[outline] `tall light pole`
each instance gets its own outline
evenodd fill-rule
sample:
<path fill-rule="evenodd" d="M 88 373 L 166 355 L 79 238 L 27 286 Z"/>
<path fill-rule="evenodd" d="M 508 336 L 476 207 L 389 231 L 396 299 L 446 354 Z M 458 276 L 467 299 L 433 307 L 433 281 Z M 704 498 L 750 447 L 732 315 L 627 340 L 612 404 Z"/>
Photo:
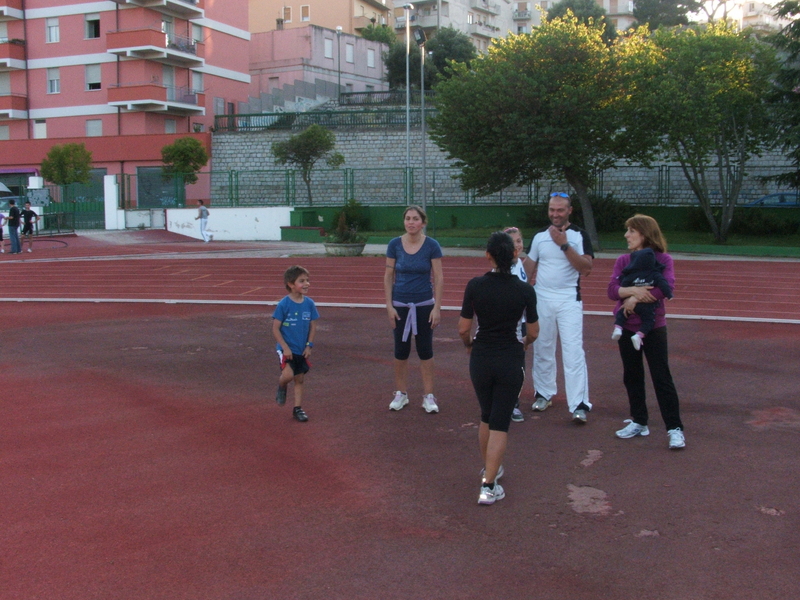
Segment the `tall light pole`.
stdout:
<path fill-rule="evenodd" d="M 406 175 L 408 178 L 408 169 L 410 169 L 410 70 L 409 63 L 411 34 L 410 33 L 410 11 L 414 8 L 412 3 L 408 3 L 403 6 L 405 16 L 406 44 L 406 170 Z"/>
<path fill-rule="evenodd" d="M 423 28 L 417 25 L 414 32 L 414 37 L 416 42 L 420 49 L 421 65 L 421 129 L 422 151 L 422 209 L 427 212 L 427 183 L 426 160 L 426 132 L 425 99 L 425 45 L 427 38 Z"/>
<path fill-rule="evenodd" d="M 337 104 L 338 104 L 341 92 L 341 61 L 340 40 L 343 29 L 341 25 L 336 27 L 337 41 L 337 64 L 338 68 L 337 87 Z"/>

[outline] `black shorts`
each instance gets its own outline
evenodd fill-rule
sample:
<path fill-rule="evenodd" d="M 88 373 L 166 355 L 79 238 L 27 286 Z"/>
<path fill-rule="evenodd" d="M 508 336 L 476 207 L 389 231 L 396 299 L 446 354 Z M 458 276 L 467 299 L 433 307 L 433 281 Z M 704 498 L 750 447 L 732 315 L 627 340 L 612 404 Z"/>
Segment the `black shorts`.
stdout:
<path fill-rule="evenodd" d="M 434 307 L 433 305 L 416 306 L 417 320 L 417 335 L 410 334 L 404 343 L 402 339 L 405 326 L 409 311 L 409 307 L 395 307 L 400 319 L 396 322 L 394 332 L 394 357 L 399 360 L 408 360 L 411 350 L 411 338 L 414 337 L 417 354 L 420 360 L 428 360 L 433 358 L 433 331 L 429 321 L 430 315 Z"/>
<path fill-rule="evenodd" d="M 281 371 L 288 365 L 291 369 L 295 376 L 307 373 L 310 369 L 311 365 L 302 354 L 297 354 L 293 353 L 291 359 L 287 359 L 283 352 L 279 350 L 278 354 L 280 361 L 280 367 Z"/>
<path fill-rule="evenodd" d="M 33 225 L 30 223 L 26 224 L 24 224 L 22 230 L 21 234 L 24 235 L 32 235 L 33 231 Z"/>
<path fill-rule="evenodd" d="M 520 348 L 498 355 L 485 356 L 475 352 L 474 346 L 470 359 L 470 376 L 479 402 L 481 413 L 481 421 L 489 425 L 489 429 L 504 432 L 508 431 L 513 410 L 519 398 L 525 379 L 525 357 L 520 344 Z"/>

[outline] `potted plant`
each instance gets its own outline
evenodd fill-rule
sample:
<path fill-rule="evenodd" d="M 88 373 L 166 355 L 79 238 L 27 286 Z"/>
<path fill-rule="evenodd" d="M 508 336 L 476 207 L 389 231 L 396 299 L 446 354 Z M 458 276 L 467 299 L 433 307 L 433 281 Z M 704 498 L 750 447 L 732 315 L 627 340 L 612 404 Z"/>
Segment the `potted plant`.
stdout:
<path fill-rule="evenodd" d="M 364 222 L 360 215 L 361 204 L 351 199 L 338 214 L 338 218 L 335 218 L 336 226 L 334 230 L 328 234 L 325 244 L 326 254 L 332 256 L 360 256 L 367 241 L 365 237 L 358 232 L 359 221 Z"/>

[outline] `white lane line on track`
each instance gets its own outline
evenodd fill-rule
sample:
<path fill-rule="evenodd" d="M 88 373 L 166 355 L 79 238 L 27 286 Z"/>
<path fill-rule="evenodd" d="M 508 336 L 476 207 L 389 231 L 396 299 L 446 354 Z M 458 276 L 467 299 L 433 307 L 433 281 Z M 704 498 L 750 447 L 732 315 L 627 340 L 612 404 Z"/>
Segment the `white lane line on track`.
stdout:
<path fill-rule="evenodd" d="M 98 298 L 0 298 L 0 302 L 14 302 L 18 303 L 29 302 L 97 303 L 179 304 L 226 305 L 272 306 L 278 305 L 278 301 L 213 300 L 183 299 L 120 299 Z M 744 317 L 669 314 L 668 319 L 723 321 L 800 325 L 800 319 L 755 318 Z M 385 309 L 385 304 L 334 303 L 330 302 L 316 302 L 316 306 L 338 308 L 374 308 Z M 609 311 L 584 311 L 583 315 L 609 317 L 614 315 Z M 443 306 L 441 310 L 452 311 L 461 311 L 460 306 Z"/>

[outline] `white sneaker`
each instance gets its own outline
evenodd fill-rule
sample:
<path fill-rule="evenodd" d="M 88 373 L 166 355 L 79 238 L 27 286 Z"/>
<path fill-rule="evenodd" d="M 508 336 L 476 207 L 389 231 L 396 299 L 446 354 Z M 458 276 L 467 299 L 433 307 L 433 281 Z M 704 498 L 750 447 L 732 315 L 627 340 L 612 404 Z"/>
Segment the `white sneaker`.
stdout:
<path fill-rule="evenodd" d="M 407 394 L 400 391 L 395 391 L 394 398 L 390 404 L 389 408 L 392 410 L 398 411 L 408 404 L 408 399 Z"/>
<path fill-rule="evenodd" d="M 32 253 L 32 249 L 30 248 L 26 251 L 30 253 L 31 251 Z"/>
<path fill-rule="evenodd" d="M 423 399 L 422 406 L 427 413 L 438 413 L 439 409 L 433 394 L 427 394 Z"/>
<path fill-rule="evenodd" d="M 588 421 L 587 411 L 583 409 L 578 409 L 573 412 L 572 419 L 575 422 L 579 424 L 584 424 Z"/>
<path fill-rule="evenodd" d="M 681 449 L 685 447 L 685 435 L 681 429 L 676 428 L 668 431 L 669 441 L 669 448 L 674 450 L 675 449 Z"/>
<path fill-rule="evenodd" d="M 536 399 L 532 406 L 532 411 L 543 411 L 548 408 L 553 403 L 549 400 L 537 394 Z"/>
<path fill-rule="evenodd" d="M 631 438 L 637 436 L 645 436 L 649 435 L 649 430 L 647 426 L 638 424 L 630 420 L 625 420 L 626 425 L 623 429 L 616 431 L 616 436 L 623 439 Z"/>
<path fill-rule="evenodd" d="M 623 328 L 615 327 L 611 337 L 612 341 L 616 341 L 620 339 L 623 331 L 622 329 Z"/>
<path fill-rule="evenodd" d="M 484 505 L 492 505 L 495 501 L 503 499 L 505 496 L 504 491 L 501 485 L 496 482 L 493 489 L 491 489 L 485 485 L 481 487 L 478 503 Z"/>
<path fill-rule="evenodd" d="M 643 339 L 637 334 L 636 334 L 631 337 L 632 343 L 635 349 L 638 351 L 640 350 L 643 344 Z"/>

